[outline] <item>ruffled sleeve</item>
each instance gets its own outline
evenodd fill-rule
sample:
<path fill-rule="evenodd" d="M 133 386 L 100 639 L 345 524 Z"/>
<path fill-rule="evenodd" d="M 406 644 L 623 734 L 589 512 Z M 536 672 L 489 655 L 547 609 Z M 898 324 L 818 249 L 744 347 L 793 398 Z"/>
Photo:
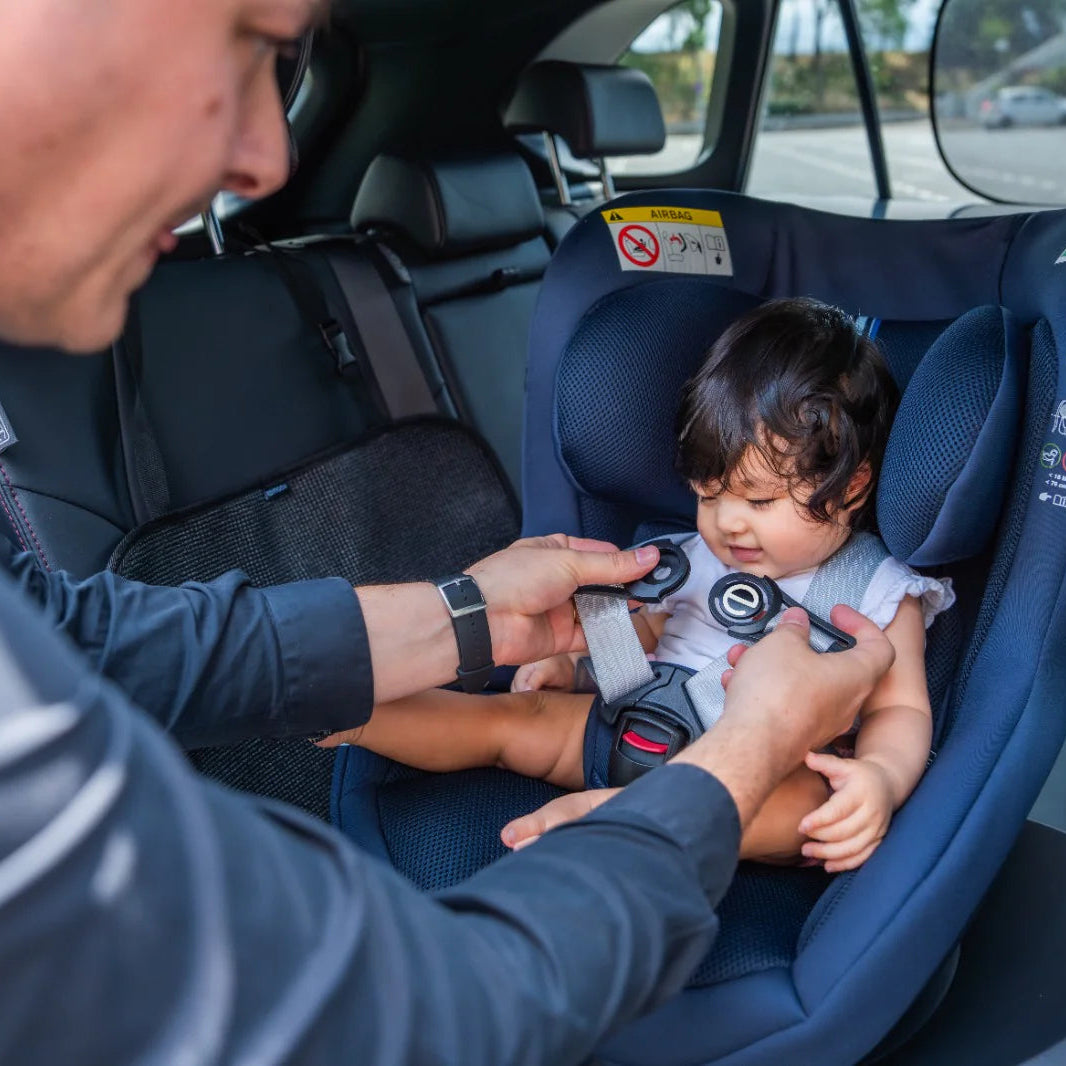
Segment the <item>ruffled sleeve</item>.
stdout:
<path fill-rule="evenodd" d="M 929 627 L 936 616 L 951 606 L 956 600 L 950 578 L 937 579 L 920 574 L 902 562 L 890 557 L 876 571 L 859 609 L 882 629 L 886 628 L 895 616 L 897 609 L 905 596 L 914 596 L 920 600 L 925 627 Z"/>

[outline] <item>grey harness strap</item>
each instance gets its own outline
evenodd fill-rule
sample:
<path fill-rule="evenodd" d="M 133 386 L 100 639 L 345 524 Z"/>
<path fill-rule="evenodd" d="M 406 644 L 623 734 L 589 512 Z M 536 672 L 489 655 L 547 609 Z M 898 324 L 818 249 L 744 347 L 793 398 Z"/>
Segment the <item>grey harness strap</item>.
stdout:
<path fill-rule="evenodd" d="M 843 603 L 858 609 L 875 573 L 889 553 L 878 537 L 869 533 L 860 533 L 851 537 L 847 543 L 818 568 L 801 603 L 811 613 L 827 619 L 833 605 Z M 724 707 L 724 690 L 721 684 L 722 673 L 729 667 L 725 655 L 713 659 L 683 686 L 705 729 L 709 729 L 720 716 Z M 815 650 L 824 651 L 832 642 L 832 637 L 812 627 L 810 643 Z M 765 626 L 768 633 L 776 626 L 781 612 Z"/>
<path fill-rule="evenodd" d="M 625 598 L 579 592 L 574 599 L 594 667 L 596 683 L 603 701 L 610 703 L 653 680 L 653 672 L 632 623 Z"/>

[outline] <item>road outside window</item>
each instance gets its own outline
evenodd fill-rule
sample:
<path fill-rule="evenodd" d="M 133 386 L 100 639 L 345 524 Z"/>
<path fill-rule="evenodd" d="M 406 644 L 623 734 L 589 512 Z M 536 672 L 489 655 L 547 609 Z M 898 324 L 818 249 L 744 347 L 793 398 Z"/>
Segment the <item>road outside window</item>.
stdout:
<path fill-rule="evenodd" d="M 754 195 L 856 197 L 868 200 L 877 194 L 857 86 L 837 0 L 783 0 L 777 23 L 771 79 L 746 190 Z M 936 204 L 974 200 L 973 194 L 957 183 L 942 163 L 936 148 L 929 119 L 928 83 L 929 53 L 938 5 L 934 0 L 858 0 L 860 26 L 874 81 L 893 197 Z"/>
<path fill-rule="evenodd" d="M 756 195 L 811 195 L 875 197 L 876 188 L 854 72 L 837 0 L 783 0 L 777 21 L 770 78 L 764 102 L 763 122 L 756 141 L 746 192 Z"/>

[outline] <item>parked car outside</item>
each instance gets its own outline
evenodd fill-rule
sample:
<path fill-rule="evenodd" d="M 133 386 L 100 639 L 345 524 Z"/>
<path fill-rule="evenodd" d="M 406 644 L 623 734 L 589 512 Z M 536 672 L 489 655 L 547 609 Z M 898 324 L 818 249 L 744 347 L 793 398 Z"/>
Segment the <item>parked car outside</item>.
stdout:
<path fill-rule="evenodd" d="M 1010 86 L 1001 88 L 981 103 L 980 118 L 982 125 L 987 129 L 998 129 L 1018 125 L 1056 125 L 1066 122 L 1066 99 L 1044 88 L 1023 86 Z"/>

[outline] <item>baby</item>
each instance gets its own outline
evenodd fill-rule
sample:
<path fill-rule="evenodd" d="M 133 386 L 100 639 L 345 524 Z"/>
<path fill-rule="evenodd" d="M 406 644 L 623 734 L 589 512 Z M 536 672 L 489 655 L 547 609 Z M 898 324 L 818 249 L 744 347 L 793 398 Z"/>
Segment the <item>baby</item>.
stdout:
<path fill-rule="evenodd" d="M 808 299 L 768 302 L 731 325 L 714 344 L 702 367 L 684 387 L 678 421 L 677 466 L 697 496 L 696 534 L 682 544 L 692 567 L 687 583 L 661 604 L 644 607 L 632 616 L 643 647 L 653 658 L 698 670 L 736 643 L 708 612 L 708 592 L 719 576 L 736 571 L 771 577 L 794 599 L 801 602 L 816 570 L 857 532 L 873 524 L 874 491 L 897 398 L 897 390 L 874 344 L 858 334 L 844 313 Z M 742 837 L 741 858 L 773 863 L 821 862 L 829 872 L 851 869 L 865 861 L 884 837 L 893 814 L 912 792 L 926 765 L 931 741 L 931 714 L 924 670 L 924 632 L 934 616 L 954 601 L 950 588 L 887 556 L 874 575 L 858 608 L 881 627 L 896 649 L 895 663 L 862 707 L 854 733 L 808 758 L 772 795 Z M 510 693 L 489 697 L 438 690 L 377 707 L 365 727 L 329 738 L 324 744 L 353 743 L 432 772 L 494 765 L 576 790 L 584 785 L 582 759 L 590 696 L 572 692 L 576 657 L 563 655 L 519 668 Z M 510 845 L 521 843 L 512 827 L 503 839 Z"/>

